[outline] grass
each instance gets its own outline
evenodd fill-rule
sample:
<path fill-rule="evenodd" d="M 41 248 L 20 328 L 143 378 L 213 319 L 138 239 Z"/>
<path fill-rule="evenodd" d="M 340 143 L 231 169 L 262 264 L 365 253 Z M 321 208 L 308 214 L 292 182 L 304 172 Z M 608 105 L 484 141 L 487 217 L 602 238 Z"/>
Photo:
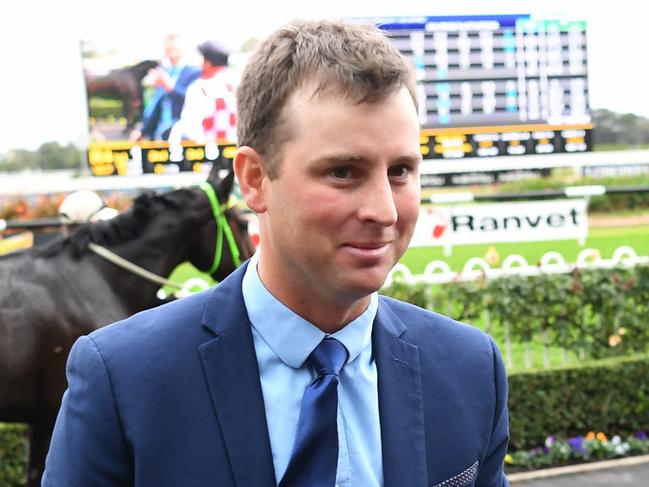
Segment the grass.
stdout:
<path fill-rule="evenodd" d="M 531 266 L 537 264 L 546 252 L 555 251 L 561 253 L 567 262 L 575 262 L 579 253 L 586 248 L 593 248 L 599 250 L 602 258 L 610 258 L 618 247 L 625 245 L 631 246 L 638 255 L 649 255 L 649 227 L 641 226 L 631 226 L 633 227 L 595 228 L 590 230 L 588 239 L 583 247 L 575 240 L 531 242 L 465 245 L 452 247 L 452 256 L 445 256 L 443 247 L 426 247 L 410 248 L 400 261 L 414 273 L 422 273 L 428 263 L 434 260 L 441 260 L 447 263 L 453 271 L 457 272 L 461 271 L 467 261 L 473 257 L 483 257 L 492 246 L 499 253 L 501 262 L 507 256 L 513 254 L 522 255 Z"/>
<path fill-rule="evenodd" d="M 625 245 L 632 247 L 638 255 L 649 255 L 649 226 L 631 226 L 625 227 L 593 228 L 589 230 L 589 236 L 584 247 L 574 240 L 467 245 L 453 247 L 451 256 L 445 256 L 442 247 L 420 247 L 408 249 L 400 262 L 404 264 L 414 273 L 421 273 L 429 262 L 436 260 L 443 260 L 456 272 L 461 271 L 465 263 L 472 257 L 483 257 L 490 248 L 494 247 L 500 256 L 501 261 L 510 254 L 520 254 L 532 265 L 536 264 L 546 252 L 556 251 L 562 254 L 567 262 L 575 262 L 579 253 L 586 248 L 593 248 L 600 251 L 602 258 L 610 258 L 618 247 Z M 187 262 L 174 269 L 170 279 L 181 282 L 193 277 L 201 277 L 211 284 L 215 283 L 209 276 L 200 272 Z"/>
<path fill-rule="evenodd" d="M 569 240 L 561 241 L 527 242 L 453 246 L 451 257 L 444 256 L 443 247 L 421 247 L 408 249 L 400 262 L 404 264 L 414 273 L 422 273 L 428 263 L 434 260 L 440 260 L 445 261 L 455 273 L 461 271 L 467 261 L 473 257 L 483 257 L 490 248 L 494 247 L 500 256 L 501 261 L 510 254 L 520 254 L 532 265 L 536 264 L 546 252 L 556 251 L 562 254 L 567 262 L 575 262 L 579 253 L 586 248 L 593 248 L 599 250 L 602 258 L 610 258 L 618 247 L 625 245 L 631 246 L 638 255 L 649 255 L 649 226 L 631 226 L 629 227 L 595 228 L 590 230 L 585 246 L 580 246 L 578 242 Z M 179 282 L 184 282 L 191 277 L 199 277 L 207 281 L 211 286 L 214 282 L 210 276 L 199 271 L 189 263 L 184 263 L 177 267 L 169 279 Z M 172 288 L 165 288 L 166 292 L 171 292 Z"/>
<path fill-rule="evenodd" d="M 621 144 L 595 144 L 593 151 L 613 151 L 634 150 L 638 150 L 645 149 L 649 148 L 649 144 L 639 144 L 635 145 Z"/>

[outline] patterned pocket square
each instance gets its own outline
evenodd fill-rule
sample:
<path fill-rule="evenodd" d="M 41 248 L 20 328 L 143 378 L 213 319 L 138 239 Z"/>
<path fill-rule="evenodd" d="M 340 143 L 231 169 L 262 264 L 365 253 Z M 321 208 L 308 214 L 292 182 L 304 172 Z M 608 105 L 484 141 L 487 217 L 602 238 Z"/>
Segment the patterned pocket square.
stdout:
<path fill-rule="evenodd" d="M 468 485 L 475 480 L 477 474 L 478 468 L 478 463 L 477 461 L 468 468 L 462 472 L 440 483 L 436 484 L 431 487 L 464 487 Z"/>

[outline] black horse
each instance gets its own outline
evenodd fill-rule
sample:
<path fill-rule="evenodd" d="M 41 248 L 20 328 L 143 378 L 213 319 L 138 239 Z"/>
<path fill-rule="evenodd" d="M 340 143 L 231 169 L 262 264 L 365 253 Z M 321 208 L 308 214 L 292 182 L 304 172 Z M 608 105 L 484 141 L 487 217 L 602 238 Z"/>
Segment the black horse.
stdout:
<path fill-rule="evenodd" d="M 143 102 L 143 94 L 142 81 L 149 71 L 159 65 L 157 61 L 146 60 L 132 66 L 110 70 L 107 74 L 97 75 L 88 72 L 84 73 L 88 98 L 95 96 L 120 100 L 123 107 L 123 114 L 127 121 L 125 132 L 129 131 L 141 117 Z"/>
<path fill-rule="evenodd" d="M 67 355 L 77 337 L 144 309 L 161 304 L 156 295 L 160 286 L 105 259 L 91 250 L 98 245 L 159 276 L 168 276 L 178 264 L 189 260 L 198 270 L 210 271 L 216 280 L 221 280 L 237 267 L 239 260 L 233 256 L 237 246 L 242 260 L 248 258 L 254 250 L 248 236 L 246 219 L 237 208 L 224 208 L 232 189 L 233 173 L 220 181 L 214 169 L 207 180 L 215 190 L 212 205 L 204 189 L 186 188 L 162 194 L 143 194 L 135 200 L 132 208 L 111 220 L 81 226 L 70 236 L 39 247 L 0 257 L 0 422 L 28 423 L 30 441 L 28 486 L 39 486 L 53 426 L 63 393 L 67 385 L 64 372 Z M 220 261 L 216 270 L 214 260 L 220 231 L 222 244 Z M 223 233 L 225 221 L 230 229 Z M 230 247 L 229 240 L 237 244 Z M 220 210 L 222 217 L 215 218 Z"/>

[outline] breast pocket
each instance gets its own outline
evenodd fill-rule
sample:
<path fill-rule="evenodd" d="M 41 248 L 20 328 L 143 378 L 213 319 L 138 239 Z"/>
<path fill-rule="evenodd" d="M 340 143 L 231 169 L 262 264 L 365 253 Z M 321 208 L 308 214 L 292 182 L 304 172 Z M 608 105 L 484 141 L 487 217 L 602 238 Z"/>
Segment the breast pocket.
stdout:
<path fill-rule="evenodd" d="M 478 468 L 479 463 L 477 461 L 469 467 L 463 471 L 444 481 L 440 483 L 435 484 L 431 487 L 468 487 L 472 486 L 477 476 Z"/>

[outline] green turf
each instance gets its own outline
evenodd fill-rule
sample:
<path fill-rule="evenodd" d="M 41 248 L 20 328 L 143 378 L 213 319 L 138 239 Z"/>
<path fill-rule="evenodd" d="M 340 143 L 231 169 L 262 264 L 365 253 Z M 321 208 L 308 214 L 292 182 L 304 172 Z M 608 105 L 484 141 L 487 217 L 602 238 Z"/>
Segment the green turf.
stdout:
<path fill-rule="evenodd" d="M 611 258 L 615 249 L 623 245 L 631 246 L 638 255 L 649 255 L 649 226 L 635 226 L 631 227 L 597 228 L 589 230 L 589 236 L 584 247 L 580 246 L 577 241 L 556 241 L 466 245 L 453 247 L 451 257 L 445 257 L 442 247 L 430 247 L 410 248 L 401 260 L 414 273 L 421 273 L 429 262 L 433 260 L 443 260 L 456 272 L 461 271 L 465 263 L 472 257 L 483 257 L 489 248 L 493 246 L 500 256 L 501 261 L 510 254 L 520 254 L 532 265 L 537 264 L 545 253 L 551 251 L 557 251 L 563 255 L 567 262 L 575 262 L 578 254 L 585 248 L 594 248 L 600 251 L 602 258 Z M 172 280 L 183 282 L 192 277 L 201 277 L 211 284 L 215 283 L 208 275 L 201 273 L 188 263 L 184 263 L 175 269 L 171 277 Z"/>
<path fill-rule="evenodd" d="M 586 243 L 583 247 L 575 240 L 509 243 L 488 244 L 453 246 L 452 255 L 448 257 L 444 255 L 443 247 L 430 247 L 410 248 L 400 261 L 414 273 L 422 273 L 429 262 L 436 260 L 445 261 L 453 271 L 457 272 L 461 271 L 467 261 L 473 257 L 484 257 L 490 246 L 495 248 L 500 257 L 500 262 L 509 255 L 514 254 L 522 255 L 530 265 L 534 265 L 540 262 L 541 257 L 547 252 L 554 251 L 561 253 L 567 262 L 575 262 L 579 252 L 586 248 L 593 248 L 599 250 L 602 258 L 610 258 L 618 247 L 625 245 L 632 247 L 638 255 L 649 255 L 649 226 L 635 226 L 631 227 L 601 228 L 591 229 Z"/>

